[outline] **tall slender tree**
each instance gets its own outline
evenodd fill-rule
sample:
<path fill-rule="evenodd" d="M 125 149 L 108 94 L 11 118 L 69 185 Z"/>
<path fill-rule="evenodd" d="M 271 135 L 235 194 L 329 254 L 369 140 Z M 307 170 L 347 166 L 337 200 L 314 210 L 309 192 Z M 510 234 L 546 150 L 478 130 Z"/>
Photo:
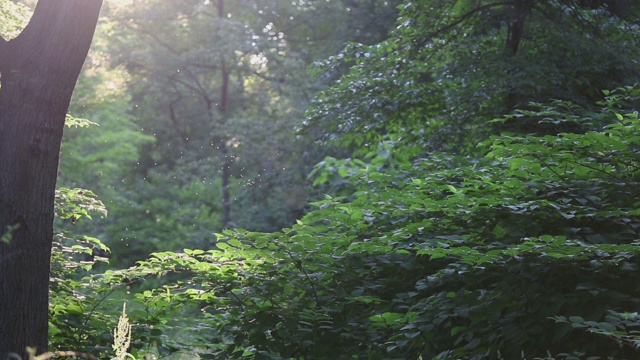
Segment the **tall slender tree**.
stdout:
<path fill-rule="evenodd" d="M 5 359 L 10 352 L 24 356 L 27 346 L 36 347 L 39 352 L 47 351 L 48 323 L 48 299 L 50 260 L 53 233 L 54 201 L 59 153 L 65 119 L 73 90 L 90 46 L 103 0 L 45 0 L 39 2 L 29 23 L 19 36 L 12 40 L 0 39 L 0 228 L 3 240 L 0 244 L 0 358 Z"/>

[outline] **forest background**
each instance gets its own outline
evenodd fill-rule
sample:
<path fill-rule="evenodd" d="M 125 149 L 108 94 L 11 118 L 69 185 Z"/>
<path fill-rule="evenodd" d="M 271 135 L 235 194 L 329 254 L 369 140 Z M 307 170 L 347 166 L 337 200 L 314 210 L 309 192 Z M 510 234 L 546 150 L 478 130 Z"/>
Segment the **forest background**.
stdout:
<path fill-rule="evenodd" d="M 640 289 L 638 270 L 640 138 L 637 108 L 639 95 L 640 11 L 633 1 L 406 1 L 356 0 L 116 1 L 106 2 L 92 48 L 75 91 L 61 154 L 49 326 L 51 348 L 110 356 L 113 330 L 125 301 L 133 328 L 131 352 L 135 357 L 296 359 L 481 359 L 486 358 L 637 359 Z M 7 38 L 17 35 L 29 18 L 34 1 L 1 1 L 0 32 Z"/>

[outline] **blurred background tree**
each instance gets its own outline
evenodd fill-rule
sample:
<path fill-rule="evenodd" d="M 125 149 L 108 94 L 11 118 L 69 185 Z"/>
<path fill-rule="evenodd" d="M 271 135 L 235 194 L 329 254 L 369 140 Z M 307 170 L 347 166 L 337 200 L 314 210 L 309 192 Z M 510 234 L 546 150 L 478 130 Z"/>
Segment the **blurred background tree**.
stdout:
<path fill-rule="evenodd" d="M 272 1 L 189 1 L 173 2 L 153 1 L 137 2 L 113 1 L 106 4 L 99 33 L 75 96 L 72 115 L 89 119 L 100 126 L 83 129 L 70 129 L 65 133 L 60 176 L 60 183 L 94 189 L 109 209 L 109 217 L 91 225 L 80 224 L 80 229 L 103 239 L 113 250 L 112 261 L 129 263 L 153 251 L 212 246 L 213 233 L 224 228 L 237 227 L 262 231 L 274 231 L 287 226 L 304 213 L 312 191 L 305 179 L 313 166 L 327 154 L 344 151 L 317 144 L 311 139 L 297 135 L 294 131 L 315 93 L 331 79 L 309 77 L 308 67 L 314 62 L 326 58 L 351 41 L 374 44 L 386 38 L 397 17 L 399 1 Z"/>

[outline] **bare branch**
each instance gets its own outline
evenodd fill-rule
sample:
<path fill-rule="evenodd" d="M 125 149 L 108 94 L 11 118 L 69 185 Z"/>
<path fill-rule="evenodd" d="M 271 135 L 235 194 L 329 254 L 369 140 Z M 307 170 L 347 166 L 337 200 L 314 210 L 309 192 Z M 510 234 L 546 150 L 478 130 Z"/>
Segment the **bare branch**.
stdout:
<path fill-rule="evenodd" d="M 184 145 L 188 145 L 188 140 L 189 136 L 185 133 L 181 126 L 180 126 L 178 118 L 176 114 L 175 104 L 182 100 L 182 96 L 177 96 L 179 97 L 173 100 L 169 103 L 169 108 L 170 118 L 175 129 L 178 133 Z"/>
<path fill-rule="evenodd" d="M 159 37 L 158 35 L 151 31 L 148 31 L 141 27 L 133 26 L 130 24 L 125 25 L 130 29 L 137 32 L 150 37 L 151 38 L 157 43 L 166 49 L 171 53 L 175 55 L 179 54 L 179 52 L 171 45 Z"/>
<path fill-rule="evenodd" d="M 514 1 L 513 0 L 509 1 L 503 1 L 499 2 L 491 3 L 484 5 L 478 6 L 464 14 L 455 20 L 448 24 L 438 29 L 424 37 L 419 43 L 420 46 L 424 46 L 430 42 L 436 37 L 445 33 L 451 30 L 458 25 L 467 20 L 471 18 L 484 10 L 495 7 L 509 5 L 514 5 Z"/>
<path fill-rule="evenodd" d="M 432 33 L 427 36 L 426 40 L 429 41 L 435 37 L 440 35 L 450 30 L 456 26 L 472 17 L 478 13 L 484 10 L 494 7 L 508 5 L 512 5 L 515 3 L 512 1 L 506 1 L 502 2 L 497 2 L 479 6 L 461 16 L 457 19 L 449 24 L 443 27 L 438 29 Z"/>
<path fill-rule="evenodd" d="M 184 86 L 186 88 L 191 90 L 195 93 L 196 93 L 206 100 L 208 99 L 208 95 L 206 91 L 196 85 L 191 84 L 188 82 L 184 80 L 178 78 L 174 75 L 173 74 L 166 77 L 174 83 L 180 84 Z"/>
<path fill-rule="evenodd" d="M 252 75 L 256 76 L 262 79 L 270 82 L 283 83 L 285 82 L 285 78 L 283 76 L 279 77 L 276 77 L 262 74 L 257 71 L 252 71 L 251 74 Z"/>

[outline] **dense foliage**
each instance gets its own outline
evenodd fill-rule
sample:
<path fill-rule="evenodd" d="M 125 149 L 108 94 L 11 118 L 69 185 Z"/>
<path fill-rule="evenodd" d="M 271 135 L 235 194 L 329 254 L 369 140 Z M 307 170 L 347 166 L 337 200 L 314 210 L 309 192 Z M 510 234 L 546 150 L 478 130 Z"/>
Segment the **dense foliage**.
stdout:
<path fill-rule="evenodd" d="M 530 122 L 511 122 L 499 129 L 485 125 L 492 119 L 526 106 L 532 101 L 567 100 L 587 107 L 601 99 L 599 91 L 638 82 L 638 24 L 613 16 L 603 9 L 587 9 L 578 2 L 534 1 L 492 2 L 478 1 L 412 1 L 402 6 L 397 26 L 388 40 L 371 46 L 351 44 L 338 54 L 318 64 L 315 70 L 319 76 L 332 77 L 346 66 L 350 67 L 349 73 L 321 92 L 314 100 L 302 127 L 306 132 L 325 140 L 359 148 L 376 147 L 382 141 L 394 141 L 401 135 L 404 144 L 416 147 L 416 153 L 435 151 L 471 152 L 479 138 L 503 129 L 553 132 L 559 129 Z M 517 47 L 513 49 L 508 45 L 514 41 L 514 28 L 520 20 L 524 16 L 526 34 L 518 39 Z"/>
<path fill-rule="evenodd" d="M 501 120 L 526 115 L 534 121 L 550 119 L 608 123 L 604 128 L 583 133 L 539 136 L 507 134 L 492 137 L 480 145 L 487 154 L 476 161 L 440 154 L 405 162 L 377 155 L 368 162 L 352 159 L 330 161 L 331 166 L 317 170 L 318 179 L 339 178 L 351 186 L 350 196 L 328 197 L 313 204 L 315 208 L 289 229 L 270 234 L 234 230 L 218 235 L 217 249 L 157 253 L 131 269 L 103 274 L 97 294 L 122 281 L 150 288 L 136 295 L 137 312 L 132 312 L 139 342 L 155 340 L 167 348 L 198 349 L 200 356 L 275 358 L 470 358 L 479 356 L 517 358 L 523 353 L 528 358 L 545 356 L 549 352 L 566 358 L 583 353 L 601 357 L 626 358 L 636 356 L 634 332 L 640 292 L 638 288 L 638 186 L 640 126 L 636 112 L 625 107 L 638 101 L 640 87 L 618 89 L 608 95 L 599 112 L 584 112 L 562 101 L 541 109 L 517 112 Z M 200 316 L 176 322 L 169 314 L 187 304 L 200 309 Z M 152 289 L 155 276 L 176 280 Z M 190 322 L 194 324 L 190 333 L 183 327 Z M 180 328 L 181 336 L 175 337 L 174 327 Z"/>
<path fill-rule="evenodd" d="M 50 326 L 52 347 L 108 356 L 124 301 L 133 330 L 131 353 L 137 357 L 294 359 L 634 359 L 639 345 L 640 122 L 639 8 L 628 1 L 390 1 L 368 0 L 318 1 L 156 1 L 110 3 L 76 94 L 63 145 L 53 265 Z M 2 17 L 19 19 L 0 26 L 2 33 L 16 32 L 28 13 L 27 8 L 0 0 Z"/>

